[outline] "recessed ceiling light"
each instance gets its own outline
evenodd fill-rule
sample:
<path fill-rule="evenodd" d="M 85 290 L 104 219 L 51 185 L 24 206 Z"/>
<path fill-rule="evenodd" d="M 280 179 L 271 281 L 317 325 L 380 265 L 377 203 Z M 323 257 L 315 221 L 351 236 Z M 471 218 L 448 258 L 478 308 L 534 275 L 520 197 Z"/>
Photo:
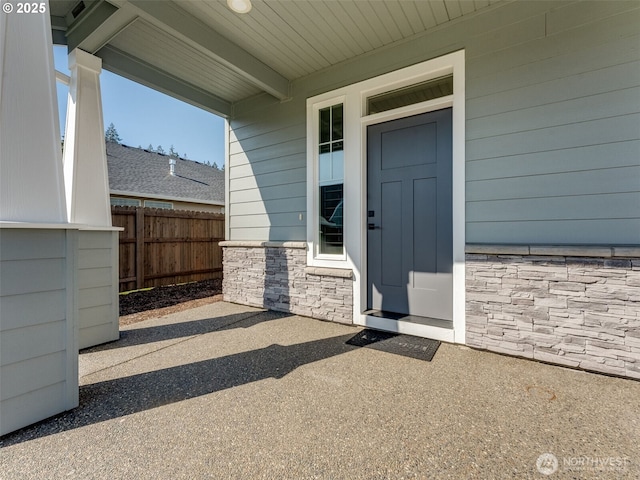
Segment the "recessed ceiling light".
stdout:
<path fill-rule="evenodd" d="M 227 4 L 230 9 L 237 13 L 248 13 L 252 9 L 252 5 L 250 0 L 227 0 Z"/>

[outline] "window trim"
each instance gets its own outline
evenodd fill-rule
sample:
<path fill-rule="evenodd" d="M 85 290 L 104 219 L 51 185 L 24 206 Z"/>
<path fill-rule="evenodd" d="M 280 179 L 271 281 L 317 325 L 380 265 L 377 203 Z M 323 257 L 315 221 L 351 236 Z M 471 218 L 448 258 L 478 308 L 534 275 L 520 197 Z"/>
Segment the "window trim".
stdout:
<path fill-rule="evenodd" d="M 169 201 L 157 200 L 149 200 L 145 199 L 143 204 L 145 208 L 151 208 L 162 209 L 173 210 L 174 208 L 174 203 Z M 152 205 L 150 206 L 146 204 L 149 203 L 158 205 L 162 204 L 167 206 L 154 206 Z"/>
<path fill-rule="evenodd" d="M 316 149 L 313 143 L 314 133 L 314 105 L 326 106 L 341 98 L 344 104 L 345 172 L 344 183 L 345 217 L 344 242 L 346 258 L 340 261 L 315 258 L 313 253 L 314 243 L 313 222 L 307 221 L 307 265 L 352 269 L 354 276 L 353 320 L 356 325 L 367 325 L 370 320 L 364 312 L 366 308 L 367 283 L 366 206 L 366 125 L 452 106 L 453 110 L 453 176 L 452 180 L 453 212 L 453 329 L 444 340 L 465 344 L 465 149 L 466 145 L 465 126 L 465 49 L 451 53 L 360 81 L 307 99 L 307 216 L 313 215 L 316 211 L 314 202 L 315 186 L 313 155 Z M 440 76 L 453 72 L 454 91 L 453 95 L 366 116 L 366 100 L 369 96 Z M 397 325 L 405 333 L 412 333 L 420 336 L 437 335 L 443 333 L 434 327 L 419 326 L 415 324 Z"/>
<path fill-rule="evenodd" d="M 130 198 L 126 197 L 118 196 L 110 196 L 110 206 L 121 206 L 128 207 L 126 206 L 137 207 L 142 206 L 142 201 L 139 199 Z M 137 202 L 135 205 L 131 203 L 132 204 L 122 203 L 114 203 L 114 200 L 119 201 L 124 200 L 130 202 Z"/>
<path fill-rule="evenodd" d="M 345 115 L 347 108 L 345 95 L 341 95 L 308 105 L 307 112 L 307 182 L 308 186 L 307 203 L 307 242 L 308 246 L 307 255 L 307 265 L 314 266 L 339 267 L 346 263 L 347 257 L 346 253 L 347 249 L 344 241 L 349 232 L 347 216 L 343 209 L 343 250 L 341 254 L 332 254 L 320 253 L 319 222 L 320 195 L 319 166 L 320 125 L 319 116 L 320 110 L 340 104 L 343 106 L 343 154 L 346 162 L 348 151 L 347 133 L 349 129 Z M 343 164 L 343 200 L 344 200 L 347 181 L 346 170 Z M 313 192 L 308 192 L 310 187 Z"/>

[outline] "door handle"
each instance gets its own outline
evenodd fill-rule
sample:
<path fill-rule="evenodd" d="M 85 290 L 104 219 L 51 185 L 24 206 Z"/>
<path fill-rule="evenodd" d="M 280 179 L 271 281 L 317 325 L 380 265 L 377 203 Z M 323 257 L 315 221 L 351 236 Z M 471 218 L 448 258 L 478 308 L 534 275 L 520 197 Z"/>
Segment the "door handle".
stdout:
<path fill-rule="evenodd" d="M 368 223 L 368 230 L 372 230 L 379 229 L 381 228 L 373 223 Z"/>

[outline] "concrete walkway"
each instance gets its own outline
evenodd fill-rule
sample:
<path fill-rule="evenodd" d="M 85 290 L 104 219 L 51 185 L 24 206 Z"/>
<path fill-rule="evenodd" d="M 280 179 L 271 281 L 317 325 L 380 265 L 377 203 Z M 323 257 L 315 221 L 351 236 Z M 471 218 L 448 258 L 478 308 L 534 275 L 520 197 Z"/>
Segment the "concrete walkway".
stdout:
<path fill-rule="evenodd" d="M 640 382 L 603 376 L 442 344 L 431 363 L 345 344 L 359 329 L 225 303 L 218 303 L 125 327 L 119 341 L 83 352 L 80 357 L 81 404 L 77 409 L 0 439 L 0 479 L 198 479 L 202 478 L 275 479 L 353 479 L 450 478 L 454 479 L 553 478 L 640 478 Z"/>

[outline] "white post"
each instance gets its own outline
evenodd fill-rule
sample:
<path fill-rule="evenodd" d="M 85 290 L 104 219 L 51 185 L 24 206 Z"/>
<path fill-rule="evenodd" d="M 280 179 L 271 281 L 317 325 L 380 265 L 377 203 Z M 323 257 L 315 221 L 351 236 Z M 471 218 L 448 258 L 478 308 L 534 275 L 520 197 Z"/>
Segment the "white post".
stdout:
<path fill-rule="evenodd" d="M 51 223 L 67 223 L 64 191 L 61 146 L 50 21 L 48 3 L 46 9 L 44 13 L 22 14 L 3 8 L 0 14 L 0 221 Z M 10 1 L 3 5 L 15 6 Z"/>
<path fill-rule="evenodd" d="M 21 3 L 1 1 L 0 16 L 0 302 L 2 309 L 0 332 L 2 351 L 0 358 L 0 436 L 77 406 L 78 400 L 77 279 L 78 234 L 67 220 L 51 29 L 48 1 L 38 2 L 38 12 L 20 13 L 16 10 Z"/>
<path fill-rule="evenodd" d="M 112 227 L 103 116 L 100 86 L 101 59 L 76 48 L 69 56 L 69 68 L 71 72 L 64 153 L 64 171 L 66 191 L 66 199 L 69 222 L 89 225 L 95 227 Z"/>

